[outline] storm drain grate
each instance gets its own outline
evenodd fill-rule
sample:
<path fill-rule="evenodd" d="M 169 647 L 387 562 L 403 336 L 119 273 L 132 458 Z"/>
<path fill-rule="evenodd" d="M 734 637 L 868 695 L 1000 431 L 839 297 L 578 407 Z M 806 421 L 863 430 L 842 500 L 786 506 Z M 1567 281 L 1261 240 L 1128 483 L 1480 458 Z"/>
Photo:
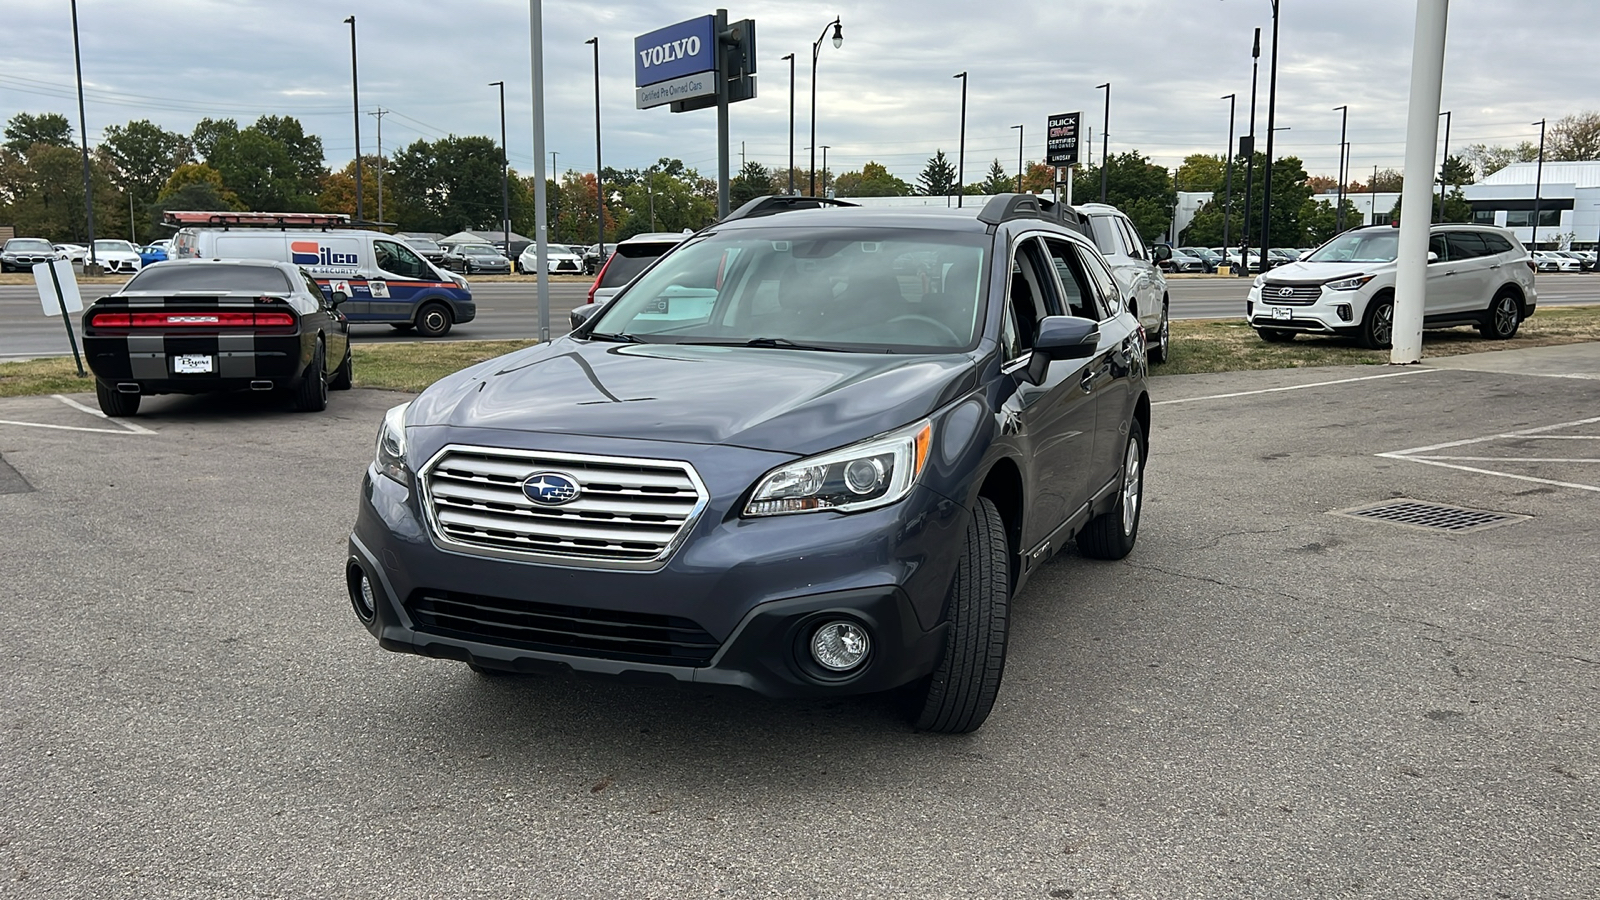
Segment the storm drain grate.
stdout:
<path fill-rule="evenodd" d="M 1397 499 L 1344 510 L 1335 510 L 1332 514 L 1362 519 L 1382 521 L 1401 526 L 1453 533 L 1469 533 L 1526 520 L 1531 516 L 1466 508 L 1406 499 Z"/>

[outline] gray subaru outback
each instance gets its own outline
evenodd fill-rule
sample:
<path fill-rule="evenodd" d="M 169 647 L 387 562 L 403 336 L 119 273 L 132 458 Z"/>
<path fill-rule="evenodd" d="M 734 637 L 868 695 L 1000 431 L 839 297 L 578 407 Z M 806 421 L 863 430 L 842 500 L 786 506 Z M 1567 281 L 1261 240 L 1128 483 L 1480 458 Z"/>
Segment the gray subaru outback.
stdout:
<path fill-rule="evenodd" d="M 386 649 L 462 661 L 481 674 L 576 671 L 742 687 L 774 697 L 904 690 L 917 728 L 962 733 L 981 726 L 997 697 L 1006 656 L 1009 602 L 1036 569 L 1071 540 L 1089 558 L 1122 559 L 1137 540 L 1150 419 L 1145 335 L 1075 213 L 1028 195 L 1003 195 L 974 210 L 872 210 L 812 198 L 762 197 L 682 243 L 564 337 L 456 372 L 386 414 L 363 485 L 345 573 L 354 613 Z"/>

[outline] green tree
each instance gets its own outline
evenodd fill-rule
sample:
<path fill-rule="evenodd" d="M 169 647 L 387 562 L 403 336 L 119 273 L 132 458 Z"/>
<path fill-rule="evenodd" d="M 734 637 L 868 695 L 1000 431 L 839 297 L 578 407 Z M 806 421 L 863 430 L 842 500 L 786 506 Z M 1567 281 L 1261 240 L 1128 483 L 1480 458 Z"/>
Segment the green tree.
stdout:
<path fill-rule="evenodd" d="M 1393 169 L 1384 169 L 1377 172 L 1368 184 L 1369 191 L 1380 193 L 1398 193 L 1403 191 L 1403 173 Z"/>
<path fill-rule="evenodd" d="M 1461 190 L 1455 189 L 1446 196 L 1443 206 L 1442 221 L 1452 223 L 1469 223 L 1473 221 L 1473 209 Z"/>
<path fill-rule="evenodd" d="M 762 164 L 753 160 L 744 163 L 737 176 L 730 180 L 730 209 L 736 209 L 749 201 L 772 193 L 772 173 Z M 590 221 L 592 229 L 592 215 Z"/>
<path fill-rule="evenodd" d="M 1584 161 L 1600 159 L 1600 112 L 1588 111 L 1563 117 L 1553 124 L 1549 131 L 1549 145 L 1546 158 L 1568 161 Z"/>
<path fill-rule="evenodd" d="M 1530 141 L 1523 141 L 1514 147 L 1492 146 L 1481 143 L 1471 144 L 1459 154 L 1475 171 L 1477 180 L 1481 181 L 1497 171 L 1514 162 L 1531 162 L 1538 158 L 1538 146 Z"/>
<path fill-rule="evenodd" d="M 1185 158 L 1178 168 L 1176 176 L 1179 188 L 1186 192 L 1223 192 L 1226 173 L 1223 159 L 1220 155 L 1200 154 L 1191 154 Z"/>
<path fill-rule="evenodd" d="M 0 208 L 0 217 L 15 225 L 18 234 L 41 237 L 53 241 L 83 242 L 89 237 L 85 217 L 84 188 L 81 151 L 72 147 L 36 141 L 26 155 L 11 149 L 0 150 L 0 196 L 5 202 Z M 111 183 L 108 165 L 96 155 L 91 155 L 91 180 L 94 202 L 96 233 L 99 237 L 120 237 L 128 233 L 127 200 Z"/>
<path fill-rule="evenodd" d="M 1112 155 L 1105 167 L 1107 174 L 1107 202 L 1127 214 L 1144 240 L 1150 243 L 1169 229 L 1176 198 L 1168 170 L 1151 162 L 1136 150 Z M 1100 194 L 1100 167 L 1080 167 L 1074 182 L 1074 200 L 1079 203 L 1097 201 Z"/>
<path fill-rule="evenodd" d="M 259 131 L 245 129 L 234 134 L 221 136 L 207 161 L 221 175 L 225 185 L 237 194 L 248 209 L 256 211 L 308 211 L 316 209 L 316 202 L 310 191 L 304 189 L 298 166 L 282 143 Z"/>
<path fill-rule="evenodd" d="M 1306 225 L 1301 220 L 1306 201 L 1313 195 L 1302 163 L 1297 157 L 1287 156 L 1276 160 L 1273 169 L 1273 213 L 1271 221 L 1271 244 L 1278 247 L 1300 246 L 1306 243 Z M 1200 208 L 1183 234 L 1184 244 L 1204 246 L 1222 245 L 1224 198 L 1215 197 Z M 1237 246 L 1243 237 L 1246 214 L 1242 181 L 1243 161 L 1236 161 L 1232 217 L 1228 226 L 1229 242 Z M 1253 165 L 1254 177 L 1258 180 L 1251 193 L 1251 207 L 1248 211 L 1252 246 L 1259 246 L 1263 200 L 1260 180 L 1265 169 L 1265 153 L 1257 153 Z M 1360 221 L 1359 216 L 1347 205 L 1346 228 Z"/>
<path fill-rule="evenodd" d="M 66 116 L 55 113 L 34 114 L 18 113 L 9 120 L 4 130 L 4 148 L 25 156 L 36 143 L 59 147 L 73 147 L 73 131 Z"/>
<path fill-rule="evenodd" d="M 982 195 L 993 195 L 1017 191 L 1017 183 L 1014 177 L 1008 175 L 999 159 L 995 158 L 992 162 L 983 181 L 969 187 L 967 192 Z"/>
<path fill-rule="evenodd" d="M 568 170 L 563 176 L 559 190 L 560 204 L 551 203 L 550 220 L 556 223 L 555 230 L 561 239 L 572 243 L 593 244 L 597 238 L 595 222 L 597 205 L 596 200 L 596 180 L 592 173 L 580 173 Z M 608 241 L 614 240 L 617 224 L 608 202 L 605 212 L 605 231 Z"/>
<path fill-rule="evenodd" d="M 319 190 L 317 194 L 318 211 L 344 214 L 354 216 L 356 208 L 356 190 L 355 161 L 351 160 L 340 171 L 328 173 L 319 180 Z M 362 186 L 363 212 L 376 221 L 379 209 L 378 158 L 374 156 L 363 154 Z M 385 218 L 390 218 L 393 199 L 392 180 L 386 177 L 382 186 L 382 210 Z"/>
<path fill-rule="evenodd" d="M 257 132 L 281 144 L 286 150 L 300 181 L 300 192 L 309 194 L 315 191 L 317 183 L 325 172 L 323 144 L 320 137 L 306 133 L 297 118 L 283 116 L 262 116 L 246 130 Z"/>
<path fill-rule="evenodd" d="M 929 159 L 918 177 L 917 193 L 926 196 L 950 196 L 958 191 L 956 170 L 941 150 L 937 150 L 935 155 Z"/>
<path fill-rule="evenodd" d="M 431 142 L 421 139 L 393 155 L 391 165 L 395 211 L 388 216 L 405 230 L 431 231 L 451 233 L 465 229 L 495 228 L 501 214 L 501 157 L 498 142 L 486 136 L 452 136 Z"/>
<path fill-rule="evenodd" d="M 1023 191 L 1036 194 L 1054 190 L 1057 173 L 1056 168 L 1043 163 L 1030 161 L 1026 164 L 1023 185 Z"/>
<path fill-rule="evenodd" d="M 212 211 L 243 210 L 244 206 L 236 195 L 224 186 L 220 173 L 203 163 L 193 163 L 179 166 L 162 187 L 154 203 L 148 206 L 151 222 L 159 221 L 161 214 L 168 211 Z"/>
<path fill-rule="evenodd" d="M 201 160 L 209 162 L 218 143 L 225 137 L 236 135 L 239 130 L 236 120 L 230 119 L 222 119 L 218 120 L 207 117 L 200 120 L 191 133 L 190 142 L 194 152 Z"/>
<path fill-rule="evenodd" d="M 617 192 L 622 197 L 620 210 L 608 200 L 607 215 L 615 213 L 618 219 L 616 237 L 612 236 L 608 225 L 607 240 L 620 240 L 636 234 L 654 231 L 677 232 L 686 228 L 696 230 L 714 221 L 716 216 L 716 184 L 683 164 L 681 160 L 662 158 L 646 169 L 604 170 L 607 193 Z"/>
<path fill-rule="evenodd" d="M 164 130 L 147 120 L 135 120 L 124 126 L 108 126 L 98 151 L 111 165 L 113 182 L 126 194 L 130 194 L 137 203 L 146 207 L 153 203 L 168 179 L 179 166 L 188 161 L 189 147 L 187 138 L 182 135 Z M 138 222 L 139 241 L 154 239 L 154 224 L 145 217 Z"/>
<path fill-rule="evenodd" d="M 1470 163 L 1460 155 L 1448 155 L 1441 169 L 1445 182 L 1450 186 L 1475 184 L 1475 173 Z"/>
<path fill-rule="evenodd" d="M 909 196 L 911 192 L 911 186 L 889 172 L 885 166 L 874 161 L 868 161 L 860 171 L 847 172 L 839 175 L 834 183 L 837 195 L 843 197 Z"/>

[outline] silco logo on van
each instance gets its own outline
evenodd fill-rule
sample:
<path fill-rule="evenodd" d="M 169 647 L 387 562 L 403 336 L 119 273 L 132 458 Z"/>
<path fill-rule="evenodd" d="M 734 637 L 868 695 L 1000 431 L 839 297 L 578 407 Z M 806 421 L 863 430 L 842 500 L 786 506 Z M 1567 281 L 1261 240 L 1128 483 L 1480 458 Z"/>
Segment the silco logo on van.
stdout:
<path fill-rule="evenodd" d="M 358 255 L 351 253 L 339 253 L 322 246 L 317 241 L 291 241 L 290 246 L 293 263 L 297 265 L 354 266 L 359 264 Z"/>
<path fill-rule="evenodd" d="M 700 55 L 702 43 L 699 36 L 691 36 L 638 51 L 642 66 L 646 68 Z"/>

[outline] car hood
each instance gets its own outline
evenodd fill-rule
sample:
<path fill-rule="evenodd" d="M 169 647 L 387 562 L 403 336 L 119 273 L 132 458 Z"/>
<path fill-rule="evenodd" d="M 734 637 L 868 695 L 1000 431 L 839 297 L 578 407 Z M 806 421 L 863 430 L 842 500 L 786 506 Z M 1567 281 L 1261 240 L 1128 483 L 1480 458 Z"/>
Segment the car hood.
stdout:
<path fill-rule="evenodd" d="M 440 381 L 417 398 L 407 415 L 407 426 L 447 425 L 452 427 L 559 433 L 697 444 L 722 444 L 803 455 L 849 444 L 915 421 L 971 389 L 976 382 L 974 360 L 963 354 L 918 355 L 821 352 L 760 348 L 586 342 L 568 337 L 492 360 Z"/>
<path fill-rule="evenodd" d="M 1267 280 L 1275 282 L 1308 283 L 1321 283 L 1364 274 L 1373 274 L 1395 266 L 1392 262 L 1292 262 L 1272 267 L 1266 275 Z"/>

